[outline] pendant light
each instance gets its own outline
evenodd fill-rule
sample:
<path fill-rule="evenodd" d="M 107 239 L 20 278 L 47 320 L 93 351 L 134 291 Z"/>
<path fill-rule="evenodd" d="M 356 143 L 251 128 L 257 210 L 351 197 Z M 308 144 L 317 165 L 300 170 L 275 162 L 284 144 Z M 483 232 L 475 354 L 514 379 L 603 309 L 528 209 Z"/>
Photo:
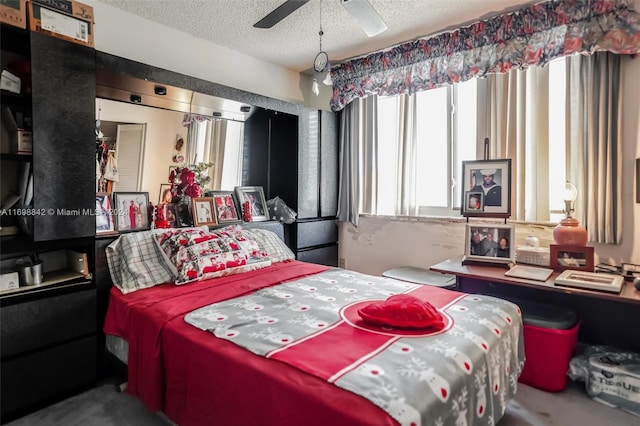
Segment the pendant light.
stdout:
<path fill-rule="evenodd" d="M 322 48 L 322 38 L 323 34 L 322 25 L 322 0 L 320 0 L 320 18 L 319 41 L 319 52 L 314 59 L 313 70 L 313 74 L 312 91 L 316 96 L 319 95 L 319 86 L 318 81 L 320 81 L 327 86 L 332 84 L 330 73 L 330 65 L 328 55 Z"/>

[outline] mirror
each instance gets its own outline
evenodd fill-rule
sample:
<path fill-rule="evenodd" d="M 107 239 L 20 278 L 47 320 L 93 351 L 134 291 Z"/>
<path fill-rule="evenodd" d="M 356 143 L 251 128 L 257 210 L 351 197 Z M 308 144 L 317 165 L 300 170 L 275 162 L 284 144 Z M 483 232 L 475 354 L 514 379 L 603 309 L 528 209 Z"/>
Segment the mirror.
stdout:
<path fill-rule="evenodd" d="M 110 185 L 111 191 L 141 191 L 149 193 L 150 201 L 158 203 L 162 186 L 166 186 L 171 168 L 205 162 L 214 164 L 208 169 L 211 180 L 206 189 L 232 190 L 236 186 L 241 185 L 244 132 L 244 122 L 255 109 L 251 105 L 229 100 L 111 72 L 101 70 L 96 73 L 96 125 L 98 158 L 105 164 L 110 152 L 115 158 L 119 171 L 119 180 Z M 109 191 L 105 181 L 99 178 L 97 192 Z"/>

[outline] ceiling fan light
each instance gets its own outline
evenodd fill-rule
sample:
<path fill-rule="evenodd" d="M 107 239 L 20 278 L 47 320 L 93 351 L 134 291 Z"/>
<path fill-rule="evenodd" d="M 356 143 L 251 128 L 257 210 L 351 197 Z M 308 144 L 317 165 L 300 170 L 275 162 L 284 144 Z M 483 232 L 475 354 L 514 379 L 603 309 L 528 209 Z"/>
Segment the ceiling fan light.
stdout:
<path fill-rule="evenodd" d="M 325 85 L 330 86 L 333 84 L 331 76 L 331 68 L 330 63 L 327 63 L 327 65 L 324 70 L 323 73 L 325 74 L 323 80 L 322 78 L 322 83 Z"/>
<path fill-rule="evenodd" d="M 356 19 L 369 38 L 375 36 L 383 32 L 388 28 L 371 4 L 366 0 L 341 0 L 342 6 L 351 14 L 354 19 Z"/>

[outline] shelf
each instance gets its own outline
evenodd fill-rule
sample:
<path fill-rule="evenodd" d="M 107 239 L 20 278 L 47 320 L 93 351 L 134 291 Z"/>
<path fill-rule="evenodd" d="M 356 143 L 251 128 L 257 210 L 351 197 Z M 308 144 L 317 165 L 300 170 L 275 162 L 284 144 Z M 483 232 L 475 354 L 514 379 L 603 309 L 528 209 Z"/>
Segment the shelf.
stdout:
<path fill-rule="evenodd" d="M 10 103 L 18 103 L 29 102 L 31 95 L 29 94 L 17 93 L 2 89 L 0 89 L 0 99 L 2 99 L 3 106 Z"/>
<path fill-rule="evenodd" d="M 58 250 L 62 248 L 67 248 L 85 246 L 93 246 L 95 239 L 94 237 L 90 237 L 70 239 L 39 241 L 33 241 L 31 237 L 24 234 L 20 234 L 16 235 L 0 237 L 0 254 L 4 255 L 22 253 L 32 251 L 45 251 Z"/>
<path fill-rule="evenodd" d="M 84 280 L 88 284 L 92 282 L 81 273 L 70 270 L 58 270 L 56 271 L 52 271 L 44 274 L 42 284 L 30 286 L 21 286 L 17 289 L 13 289 L 0 291 L 0 298 L 5 298 L 5 297 L 27 292 L 33 292 L 48 288 L 51 288 L 57 284 L 65 283 L 68 284 L 77 284 Z"/>
<path fill-rule="evenodd" d="M 30 154 L 16 154 L 4 153 L 0 153 L 0 160 L 21 161 L 32 162 L 34 157 Z"/>
<path fill-rule="evenodd" d="M 2 41 L 2 46 L 1 44 L 2 51 L 10 52 L 15 54 L 28 56 L 30 51 L 30 36 L 29 31 L 3 23 L 0 26 L 0 34 Z"/>

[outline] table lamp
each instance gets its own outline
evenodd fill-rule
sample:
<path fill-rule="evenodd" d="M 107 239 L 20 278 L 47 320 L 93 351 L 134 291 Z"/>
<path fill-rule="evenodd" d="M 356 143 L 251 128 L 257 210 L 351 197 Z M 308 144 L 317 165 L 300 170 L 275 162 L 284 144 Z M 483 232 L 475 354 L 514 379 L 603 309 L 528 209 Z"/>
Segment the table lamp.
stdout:
<path fill-rule="evenodd" d="M 567 182 L 565 186 L 564 198 L 565 208 L 563 211 L 567 214 L 554 229 L 553 234 L 555 243 L 559 245 L 566 245 L 585 246 L 587 243 L 587 232 L 585 228 L 580 225 L 578 220 L 571 216 L 574 211 L 574 203 L 577 197 L 577 189 L 572 183 Z"/>

